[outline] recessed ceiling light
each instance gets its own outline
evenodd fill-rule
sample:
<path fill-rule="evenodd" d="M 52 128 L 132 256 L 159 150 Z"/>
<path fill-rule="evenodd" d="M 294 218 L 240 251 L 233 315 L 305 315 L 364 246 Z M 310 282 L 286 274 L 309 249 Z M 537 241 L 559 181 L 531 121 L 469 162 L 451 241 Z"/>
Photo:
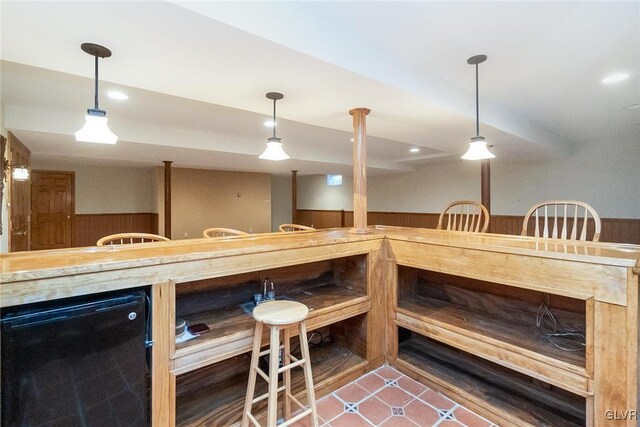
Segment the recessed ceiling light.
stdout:
<path fill-rule="evenodd" d="M 118 100 L 126 100 L 128 99 L 128 95 L 118 91 L 109 91 L 107 94 L 110 98 Z"/>
<path fill-rule="evenodd" d="M 275 124 L 273 120 L 268 120 L 264 122 L 264 126 L 269 127 L 273 127 L 278 125 L 276 124 Z"/>
<path fill-rule="evenodd" d="M 351 138 L 350 141 L 353 142 L 354 140 L 354 138 Z"/>
<path fill-rule="evenodd" d="M 624 107 L 625 109 L 630 110 L 640 109 L 640 103 L 638 103 L 636 104 L 628 105 Z"/>
<path fill-rule="evenodd" d="M 410 151 L 412 153 L 416 153 L 420 152 L 420 148 L 417 148 L 413 147 L 415 148 L 410 148 L 409 152 Z"/>
<path fill-rule="evenodd" d="M 628 73 L 615 73 L 610 75 L 609 75 L 602 79 L 602 83 L 608 84 L 620 82 L 625 80 L 630 77 Z"/>

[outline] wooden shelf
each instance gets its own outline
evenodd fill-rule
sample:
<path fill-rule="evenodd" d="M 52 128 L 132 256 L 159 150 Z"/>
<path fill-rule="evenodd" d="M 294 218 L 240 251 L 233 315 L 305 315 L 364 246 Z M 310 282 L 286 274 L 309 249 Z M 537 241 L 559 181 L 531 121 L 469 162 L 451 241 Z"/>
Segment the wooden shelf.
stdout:
<path fill-rule="evenodd" d="M 415 295 L 402 297 L 398 304 L 399 312 L 425 322 L 491 343 L 499 341 L 509 344 L 515 348 L 521 348 L 546 356 L 552 359 L 545 362 L 561 361 L 569 369 L 575 372 L 585 372 L 585 351 L 575 352 L 564 351 L 556 347 L 543 336 L 535 326 L 535 317 L 531 318 L 531 324 L 525 324 L 518 321 L 505 322 L 504 318 L 490 315 L 491 314 L 442 300 Z"/>
<path fill-rule="evenodd" d="M 191 324 L 204 323 L 210 328 L 210 332 L 183 343 L 176 344 L 176 349 L 182 349 L 206 341 L 210 341 L 241 332 L 252 332 L 255 324 L 252 315 L 242 310 L 237 303 L 227 307 L 199 313 L 183 317 Z M 305 304 L 311 310 L 310 314 L 357 300 L 366 296 L 362 294 L 336 285 L 326 284 L 303 291 L 288 296 L 293 300 Z"/>
<path fill-rule="evenodd" d="M 248 379 L 249 363 L 250 354 L 244 354 L 178 377 L 177 384 L 177 416 L 176 425 L 181 427 L 196 426 L 229 426 L 239 423 L 241 420 Z M 339 384 L 342 379 L 365 369 L 369 362 L 338 344 L 333 345 L 314 347 L 310 349 L 315 390 L 323 389 L 329 384 Z M 297 397 L 304 397 L 304 381 L 301 368 L 293 368 L 292 373 L 292 388 Z M 264 401 L 253 406 L 253 412 L 259 420 L 266 411 Z M 266 392 L 266 382 L 258 377 L 256 388 L 256 396 Z M 228 372 L 236 371 L 229 377 Z"/>
<path fill-rule="evenodd" d="M 421 336 L 417 335 L 399 344 L 398 358 L 395 363 L 399 369 L 421 379 L 433 387 L 453 397 L 459 402 L 475 410 L 500 424 L 522 426 L 526 425 L 537 426 L 543 425 L 564 426 L 585 426 L 586 399 L 572 394 L 558 388 L 541 382 L 469 354 Z"/>
<path fill-rule="evenodd" d="M 255 322 L 252 315 L 245 313 L 237 304 L 229 307 L 196 314 L 184 317 L 192 324 L 204 323 L 209 326 L 210 332 L 189 341 L 176 345 L 176 350 L 173 356 L 172 373 L 181 374 L 244 352 L 250 351 L 253 340 Z M 309 331 L 335 322 L 367 312 L 372 307 L 370 298 L 360 293 L 336 285 L 322 285 L 289 295 L 294 300 L 306 304 L 311 310 L 306 323 Z M 267 343 L 268 339 L 267 330 L 263 335 L 263 344 Z M 291 332 L 294 337 L 296 332 Z"/>

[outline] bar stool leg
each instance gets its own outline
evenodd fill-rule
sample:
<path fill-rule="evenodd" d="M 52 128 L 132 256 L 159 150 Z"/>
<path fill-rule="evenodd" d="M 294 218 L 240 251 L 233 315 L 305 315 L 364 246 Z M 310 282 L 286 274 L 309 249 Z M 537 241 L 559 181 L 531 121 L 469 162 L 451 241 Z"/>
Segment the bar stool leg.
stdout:
<path fill-rule="evenodd" d="M 278 381 L 280 336 L 279 338 L 280 327 L 274 325 L 270 325 L 271 330 L 270 347 L 269 374 L 268 411 L 268 418 L 267 427 L 275 427 L 277 422 L 277 409 Z"/>
<path fill-rule="evenodd" d="M 249 378 L 241 426 L 244 427 L 249 427 L 249 419 L 247 414 L 251 412 L 254 395 L 258 365 L 261 341 L 262 337 L 263 323 L 259 322 L 256 322 L 254 333 L 254 337 L 250 367 Z"/>
<path fill-rule="evenodd" d="M 308 405 L 311 410 L 311 423 L 312 427 L 318 427 L 318 421 L 315 397 L 311 366 L 311 361 L 306 337 L 307 337 L 306 325 L 304 320 L 299 323 L 299 328 L 300 346 L 305 363 L 303 364 L 306 390 L 308 401 Z"/>
<path fill-rule="evenodd" d="M 291 370 L 289 369 L 284 372 L 285 395 L 284 404 L 284 417 L 285 421 L 291 419 L 291 400 L 289 396 L 291 396 Z M 283 330 L 284 351 L 283 366 L 286 366 L 290 364 L 290 328 L 286 326 Z"/>

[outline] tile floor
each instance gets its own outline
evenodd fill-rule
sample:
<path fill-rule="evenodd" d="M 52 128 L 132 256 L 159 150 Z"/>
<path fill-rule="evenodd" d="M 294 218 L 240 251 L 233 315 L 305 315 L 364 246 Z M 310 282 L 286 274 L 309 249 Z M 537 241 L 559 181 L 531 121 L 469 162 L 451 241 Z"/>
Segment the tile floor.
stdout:
<path fill-rule="evenodd" d="M 383 366 L 317 401 L 320 427 L 370 427 L 374 426 L 395 427 L 437 426 L 442 427 L 496 427 L 491 423 L 451 400 L 402 374 L 391 367 Z M 306 427 L 310 425 L 308 420 L 294 424 L 298 427 Z"/>

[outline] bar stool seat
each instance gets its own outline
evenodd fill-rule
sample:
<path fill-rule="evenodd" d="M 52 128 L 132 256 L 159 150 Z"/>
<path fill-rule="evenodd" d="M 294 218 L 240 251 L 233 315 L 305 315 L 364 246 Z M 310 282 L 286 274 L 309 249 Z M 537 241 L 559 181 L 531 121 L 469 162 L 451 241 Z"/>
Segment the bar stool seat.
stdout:
<path fill-rule="evenodd" d="M 318 422 L 307 337 L 305 321 L 310 310 L 303 304 L 298 302 L 286 301 L 271 301 L 258 305 L 253 312 L 253 316 L 256 321 L 248 385 L 242 421 L 242 427 L 248 427 L 250 422 L 255 426 L 260 426 L 251 411 L 254 404 L 267 398 L 267 427 L 273 427 L 277 426 L 278 393 L 284 392 L 284 421 L 281 426 L 288 426 L 307 416 L 311 417 L 310 424 L 314 427 L 318 427 Z M 308 404 L 308 408 L 294 397 L 291 390 L 291 369 L 299 366 L 303 368 Z M 299 359 L 291 355 L 290 340 L 290 327 L 298 326 L 301 353 L 303 357 Z M 268 393 L 254 398 L 256 380 L 258 375 L 268 383 Z M 262 336 L 263 324 L 270 328 L 270 345 L 268 349 L 260 351 Z M 268 375 L 259 366 L 259 356 L 269 355 L 269 370 Z M 292 418 L 292 403 L 296 404 L 302 411 Z M 284 385 L 279 388 L 278 377 L 282 372 L 284 379 Z M 280 333 L 282 329 L 284 342 L 280 345 Z"/>
<path fill-rule="evenodd" d="M 282 301 L 273 301 L 261 304 L 256 307 L 253 312 L 253 316 L 256 321 L 269 325 L 287 325 L 297 323 L 303 320 L 308 316 L 309 310 L 304 304 L 297 302 L 284 300 Z"/>

